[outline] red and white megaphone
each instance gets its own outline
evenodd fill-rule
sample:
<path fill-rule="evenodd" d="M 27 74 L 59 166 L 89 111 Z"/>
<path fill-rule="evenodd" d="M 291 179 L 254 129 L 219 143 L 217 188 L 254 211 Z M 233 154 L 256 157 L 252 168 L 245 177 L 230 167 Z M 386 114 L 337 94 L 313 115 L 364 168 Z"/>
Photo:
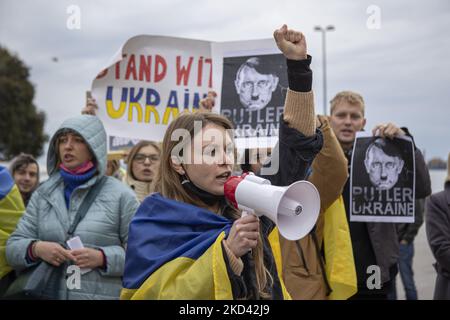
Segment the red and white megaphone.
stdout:
<path fill-rule="evenodd" d="M 256 176 L 252 173 L 239 176 L 233 176 L 227 179 L 224 186 L 224 193 L 226 198 L 237 208 L 259 216 L 263 215 L 269 218 L 277 225 L 280 232 L 283 237 L 289 240 L 297 240 L 302 238 L 308 234 L 314 226 L 318 218 L 320 207 L 320 196 L 315 186 L 311 183 L 307 181 L 298 181 L 286 187 L 282 187 L 272 186 L 270 181 Z"/>

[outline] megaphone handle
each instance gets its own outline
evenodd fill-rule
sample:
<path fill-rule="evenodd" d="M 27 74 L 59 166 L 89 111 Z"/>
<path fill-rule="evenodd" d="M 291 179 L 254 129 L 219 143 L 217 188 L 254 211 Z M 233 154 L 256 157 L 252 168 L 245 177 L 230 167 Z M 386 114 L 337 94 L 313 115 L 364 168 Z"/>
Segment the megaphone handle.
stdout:
<path fill-rule="evenodd" d="M 248 210 L 242 209 L 241 212 L 241 217 L 244 217 L 249 215 L 252 214 L 256 216 L 258 216 L 255 211 L 251 210 L 252 209 Z"/>
<path fill-rule="evenodd" d="M 253 296 L 255 300 L 260 300 L 259 291 L 256 285 L 256 276 L 255 278 L 256 271 L 255 264 L 253 258 L 252 249 L 250 249 L 248 253 L 245 254 L 247 259 L 249 270 L 250 270 L 249 275 L 251 286 L 250 290 L 254 291 L 253 292 Z M 244 217 L 255 213 L 251 213 L 245 210 L 242 210 L 241 215 L 241 217 Z"/>

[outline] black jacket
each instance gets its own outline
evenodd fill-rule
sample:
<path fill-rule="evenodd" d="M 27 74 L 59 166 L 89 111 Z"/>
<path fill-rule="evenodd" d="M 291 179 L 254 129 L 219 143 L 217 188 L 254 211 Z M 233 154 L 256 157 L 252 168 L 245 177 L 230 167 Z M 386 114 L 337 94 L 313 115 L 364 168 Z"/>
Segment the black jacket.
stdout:
<path fill-rule="evenodd" d="M 307 137 L 295 129 L 289 127 L 285 121 L 281 119 L 280 121 L 279 140 L 272 153 L 272 156 L 266 164 L 264 164 L 259 176 L 269 180 L 272 185 L 281 186 L 286 186 L 300 180 L 304 180 L 315 157 L 320 151 L 323 145 L 323 137 L 320 130 L 316 128 L 316 134 L 310 137 Z M 311 91 L 312 83 L 312 71 L 310 68 L 312 57 L 308 55 L 308 58 L 300 61 L 287 60 L 287 65 L 289 88 L 294 91 L 301 92 L 307 92 Z M 273 174 L 266 174 L 264 168 L 275 167 L 279 169 Z"/>
<path fill-rule="evenodd" d="M 405 223 L 397 225 L 397 230 L 399 242 L 403 240 L 410 244 L 413 242 L 423 222 L 425 199 L 415 199 L 415 210 L 414 215 L 415 219 L 414 223 Z"/>

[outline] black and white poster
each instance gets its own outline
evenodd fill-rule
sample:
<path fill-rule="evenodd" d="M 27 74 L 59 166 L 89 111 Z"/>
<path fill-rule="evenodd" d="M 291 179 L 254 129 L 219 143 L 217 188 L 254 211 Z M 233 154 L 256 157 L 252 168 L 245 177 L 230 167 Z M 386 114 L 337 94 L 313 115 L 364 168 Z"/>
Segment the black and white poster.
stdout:
<path fill-rule="evenodd" d="M 286 65 L 286 58 L 281 54 L 259 54 L 261 55 L 233 56 L 223 58 L 223 71 L 221 101 L 221 113 L 232 121 L 235 127 L 235 138 L 276 137 L 278 136 L 279 123 L 283 110 L 286 93 L 288 85 Z"/>
<path fill-rule="evenodd" d="M 359 132 L 356 137 L 353 150 L 350 186 L 350 221 L 363 222 L 379 222 L 414 223 L 415 176 L 414 149 L 412 140 L 407 136 L 391 139 L 385 139 L 363 132 Z"/>

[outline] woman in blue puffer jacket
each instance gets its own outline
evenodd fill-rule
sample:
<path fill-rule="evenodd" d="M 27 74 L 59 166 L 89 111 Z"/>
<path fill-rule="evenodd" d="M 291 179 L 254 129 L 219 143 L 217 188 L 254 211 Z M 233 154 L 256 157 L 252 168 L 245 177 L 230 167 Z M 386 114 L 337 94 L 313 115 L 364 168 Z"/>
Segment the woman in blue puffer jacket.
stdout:
<path fill-rule="evenodd" d="M 128 237 L 128 225 L 139 204 L 132 190 L 113 177 L 105 177 L 107 156 L 106 135 L 103 125 L 97 117 L 88 115 L 81 115 L 65 121 L 51 139 L 48 152 L 47 167 L 49 178 L 33 194 L 29 204 L 15 231 L 8 240 L 6 251 L 8 263 L 19 272 L 44 261 L 56 268 L 62 268 L 63 272 L 59 276 L 57 294 L 58 299 L 118 299 L 121 288 L 121 278 L 124 269 L 125 249 Z M 72 236 L 79 236 L 84 248 L 72 251 L 64 245 L 69 238 L 68 231 L 74 220 L 80 206 L 90 189 L 102 180 L 106 179 L 101 189 L 82 220 L 78 224 Z M 70 276 L 67 267 L 74 264 L 82 269 L 91 271 L 81 273 L 79 286 L 72 289 L 67 285 L 66 276 Z"/>

